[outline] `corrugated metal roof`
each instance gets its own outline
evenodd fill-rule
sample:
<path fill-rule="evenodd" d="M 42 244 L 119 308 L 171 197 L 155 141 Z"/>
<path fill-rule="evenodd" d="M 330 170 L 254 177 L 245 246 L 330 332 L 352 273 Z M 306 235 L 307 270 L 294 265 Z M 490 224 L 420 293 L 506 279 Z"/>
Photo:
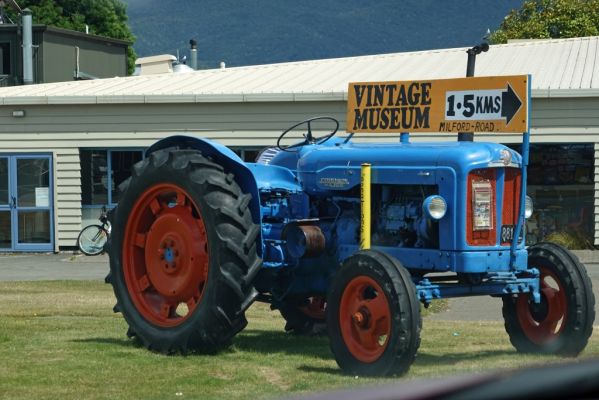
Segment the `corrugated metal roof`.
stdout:
<path fill-rule="evenodd" d="M 463 77 L 465 73 L 467 57 L 465 48 L 446 49 L 308 61 L 196 71 L 191 73 L 127 77 L 13 87 L 0 89 L 0 104 L 9 105 L 48 104 L 74 104 L 190 102 L 306 101 L 344 100 L 347 96 L 348 82 L 433 79 Z M 476 76 L 532 74 L 533 97 L 580 97 L 599 96 L 599 36 L 591 37 L 520 42 L 491 46 L 489 51 L 478 56 L 476 64 Z"/>

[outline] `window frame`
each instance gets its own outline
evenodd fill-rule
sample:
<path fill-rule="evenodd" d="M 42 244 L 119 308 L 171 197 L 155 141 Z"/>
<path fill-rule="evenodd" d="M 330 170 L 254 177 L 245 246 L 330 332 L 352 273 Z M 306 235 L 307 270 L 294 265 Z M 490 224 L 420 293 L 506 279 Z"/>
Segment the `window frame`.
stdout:
<path fill-rule="evenodd" d="M 111 179 L 113 174 L 112 165 L 112 152 L 123 152 L 128 151 L 141 153 L 141 160 L 145 159 L 146 154 L 145 152 L 146 148 L 136 147 L 110 148 L 94 147 L 87 148 L 80 148 L 79 151 L 105 151 L 107 156 L 106 163 L 107 182 L 109 182 L 109 186 L 107 189 L 107 204 L 83 204 L 83 183 L 81 186 L 82 193 L 81 194 L 81 207 L 87 209 L 100 209 L 103 207 L 110 209 L 114 208 L 119 203 L 113 203 L 112 198 Z"/>
<path fill-rule="evenodd" d="M 246 156 L 246 152 L 256 152 L 256 155 L 259 155 L 262 150 L 269 146 L 228 146 L 228 148 L 234 152 L 240 157 L 242 161 L 251 163 L 255 162 L 255 159 L 249 160 L 245 160 Z"/>
<path fill-rule="evenodd" d="M 0 41 L 0 47 L 2 47 L 2 61 L 1 66 L 2 72 L 1 70 L 0 76 L 7 78 L 13 75 L 13 45 L 12 41 L 8 40 Z M 9 71 L 4 71 L 4 65 L 7 64 Z M 4 54 L 8 54 L 8 61 L 5 61 Z M 4 46 L 6 45 L 8 51 L 4 53 Z"/>

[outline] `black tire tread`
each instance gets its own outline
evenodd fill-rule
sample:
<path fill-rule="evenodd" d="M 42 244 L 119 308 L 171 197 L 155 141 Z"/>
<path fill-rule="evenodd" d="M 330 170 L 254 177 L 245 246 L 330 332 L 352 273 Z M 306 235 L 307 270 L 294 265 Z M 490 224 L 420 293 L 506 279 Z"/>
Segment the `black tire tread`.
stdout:
<path fill-rule="evenodd" d="M 585 267 L 574 254 L 563 247 L 554 243 L 542 242 L 529 247 L 529 259 L 541 258 L 545 259 L 555 267 L 554 273 L 558 274 L 565 280 L 561 283 L 572 293 L 566 293 L 569 298 L 567 321 L 561 322 L 567 324 L 559 338 L 549 345 L 541 345 L 531 342 L 523 331 L 519 323 L 516 308 L 517 296 L 504 296 L 502 312 L 504 319 L 504 326 L 512 344 L 518 352 L 531 353 L 543 353 L 574 357 L 584 350 L 592 333 L 595 316 L 595 299 L 592 288 L 592 284 Z M 575 316 L 574 320 L 569 319 L 571 315 Z M 571 307 L 576 311 L 572 313 Z"/>
<path fill-rule="evenodd" d="M 414 360 L 421 341 L 420 334 L 422 327 L 422 320 L 415 286 L 408 271 L 394 258 L 381 252 L 372 250 L 363 250 L 344 261 L 337 274 L 332 285 L 327 301 L 328 305 L 327 322 L 332 351 L 338 364 L 345 372 L 360 375 L 399 375 L 407 372 Z M 342 339 L 337 318 L 338 306 L 337 302 L 343 292 L 344 288 L 339 286 L 361 274 L 383 279 L 381 286 L 387 291 L 397 296 L 397 304 L 399 308 L 399 315 L 391 315 L 395 319 L 397 330 L 397 341 L 390 343 L 388 348 L 378 361 L 371 363 L 362 363 L 354 358 L 346 349 Z M 357 272 L 347 272 L 351 267 L 355 270 L 361 269 L 360 274 L 348 277 L 343 275 Z M 353 257 L 363 257 L 357 262 L 358 267 L 351 263 Z"/>
<path fill-rule="evenodd" d="M 252 195 L 242 193 L 232 174 L 226 174 L 223 167 L 209 160 L 196 150 L 182 150 L 171 148 L 156 151 L 133 167 L 132 177 L 121 184 L 122 198 L 133 195 L 127 192 L 145 177 L 168 170 L 170 174 L 183 174 L 187 182 L 203 194 L 203 213 L 210 212 L 213 219 L 213 226 L 218 248 L 219 269 L 215 283 L 213 304 L 206 312 L 206 322 L 196 321 L 194 326 L 173 330 L 153 326 L 138 315 L 127 295 L 122 292 L 126 289 L 120 264 L 120 243 L 111 243 L 110 260 L 111 267 L 110 280 L 129 327 L 128 333 L 141 341 L 146 348 L 165 353 L 196 351 L 206 353 L 212 353 L 229 344 L 232 337 L 247 325 L 244 312 L 252 303 L 257 293 L 251 283 L 262 263 L 256 252 L 256 245 L 259 229 L 253 221 L 248 205 Z M 121 210 L 120 203 L 112 214 L 114 226 L 124 230 L 127 219 L 127 210 Z M 114 229 L 111 240 L 118 236 Z M 217 267 L 212 262 L 210 268 Z"/>
<path fill-rule="evenodd" d="M 414 349 L 411 359 L 406 357 L 397 360 L 397 367 L 394 369 L 400 373 L 408 370 L 411 365 L 414 361 L 418 350 L 421 344 L 422 318 L 420 311 L 420 304 L 417 295 L 417 291 L 410 274 L 408 270 L 401 265 L 397 260 L 386 253 L 381 252 L 377 252 L 377 254 L 388 259 L 388 261 L 394 264 L 401 277 L 402 282 L 408 286 L 406 294 L 409 298 L 408 304 L 409 303 L 411 307 L 410 311 L 412 315 L 417 316 L 417 318 L 412 318 L 412 324 L 409 329 L 416 334 L 411 336 L 412 341 L 409 343 L 409 347 Z M 398 284 L 401 282 L 396 282 L 394 283 Z"/>

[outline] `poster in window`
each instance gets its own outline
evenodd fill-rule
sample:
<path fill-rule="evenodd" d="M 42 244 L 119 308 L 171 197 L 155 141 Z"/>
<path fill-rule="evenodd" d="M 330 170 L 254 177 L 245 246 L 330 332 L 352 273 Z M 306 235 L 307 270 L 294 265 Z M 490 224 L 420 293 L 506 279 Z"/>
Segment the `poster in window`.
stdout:
<path fill-rule="evenodd" d="M 35 190 L 35 206 L 38 207 L 49 207 L 49 188 L 47 187 L 36 187 Z"/>

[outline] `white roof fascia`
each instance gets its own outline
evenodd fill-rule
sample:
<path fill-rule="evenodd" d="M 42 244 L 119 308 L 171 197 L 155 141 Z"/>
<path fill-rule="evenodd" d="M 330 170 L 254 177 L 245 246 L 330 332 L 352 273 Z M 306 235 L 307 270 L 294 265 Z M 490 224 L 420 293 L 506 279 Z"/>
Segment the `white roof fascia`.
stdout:
<path fill-rule="evenodd" d="M 290 102 L 294 101 L 294 93 L 249 93 L 243 95 L 244 102 L 280 102 L 284 101 L 286 102 Z"/>
<path fill-rule="evenodd" d="M 97 96 L 47 96 L 46 99 L 46 104 L 54 104 L 58 105 L 63 104 L 97 104 Z"/>
<path fill-rule="evenodd" d="M 178 94 L 169 95 L 163 94 L 154 94 L 145 96 L 145 103 L 195 103 L 195 95 L 190 94 L 186 95 Z"/>
<path fill-rule="evenodd" d="M 48 97 L 30 96 L 19 96 L 17 97 L 3 97 L 3 105 L 43 105 L 48 104 Z"/>
<path fill-rule="evenodd" d="M 549 89 L 532 89 L 531 92 L 531 97 L 534 98 L 546 98 L 550 97 L 550 93 Z"/>
<path fill-rule="evenodd" d="M 140 95 L 108 95 L 104 96 L 98 96 L 96 99 L 98 104 L 137 104 L 144 103 L 146 96 Z"/>
<path fill-rule="evenodd" d="M 326 92 L 322 93 L 294 93 L 294 101 L 342 101 L 347 99 L 347 92 Z"/>
<path fill-rule="evenodd" d="M 195 103 L 211 103 L 216 101 L 219 102 L 243 102 L 244 98 L 243 94 L 224 94 L 226 93 L 218 94 L 215 93 L 211 94 L 201 94 L 195 95 Z"/>
<path fill-rule="evenodd" d="M 532 89 L 531 97 L 536 98 L 563 98 L 582 97 L 586 98 L 593 97 L 599 97 L 599 89 L 550 89 Z"/>

